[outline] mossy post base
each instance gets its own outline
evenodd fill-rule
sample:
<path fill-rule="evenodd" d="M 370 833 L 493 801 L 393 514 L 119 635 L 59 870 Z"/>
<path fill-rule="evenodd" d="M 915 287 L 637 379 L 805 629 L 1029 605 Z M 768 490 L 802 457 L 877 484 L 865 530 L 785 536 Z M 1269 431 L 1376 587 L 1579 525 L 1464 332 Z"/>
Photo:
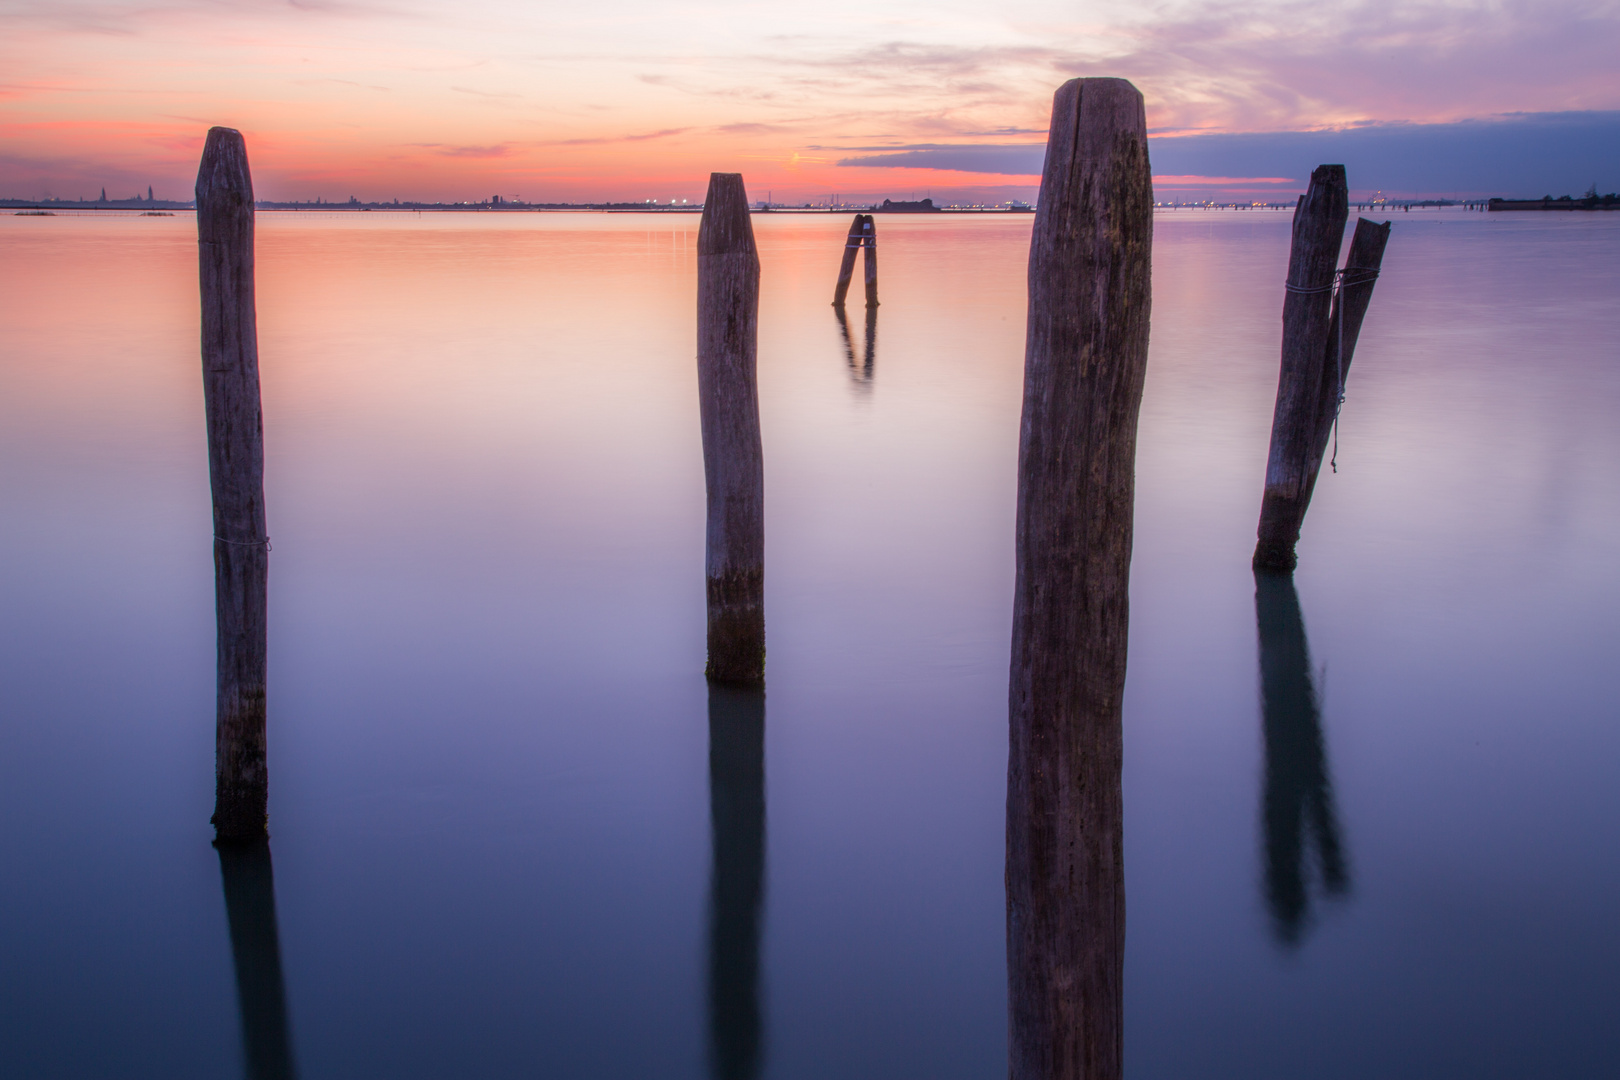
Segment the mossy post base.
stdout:
<path fill-rule="evenodd" d="M 763 682 L 764 647 L 763 572 L 754 572 L 707 578 L 707 630 L 708 656 L 706 675 L 715 682 L 749 685 Z"/>

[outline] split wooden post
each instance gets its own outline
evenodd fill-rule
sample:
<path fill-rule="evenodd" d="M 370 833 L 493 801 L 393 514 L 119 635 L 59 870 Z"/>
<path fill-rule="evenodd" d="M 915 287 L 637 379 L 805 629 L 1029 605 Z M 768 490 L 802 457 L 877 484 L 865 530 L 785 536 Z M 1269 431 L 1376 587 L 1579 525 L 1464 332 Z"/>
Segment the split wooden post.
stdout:
<path fill-rule="evenodd" d="M 1009 993 L 1009 1078 L 1015 1080 L 1115 1080 L 1122 1075 L 1124 920 L 1122 769 L 1122 697 L 1125 680 L 1137 421 L 1146 367 L 1151 295 L 1152 189 L 1142 95 L 1125 79 L 1091 78 L 1072 80 L 1057 90 L 1029 261 L 1029 298 L 1016 525 L 1017 573 L 1010 672 L 1006 868 Z"/>
<path fill-rule="evenodd" d="M 1300 519 L 1296 534 L 1302 525 L 1336 421 L 1359 335 L 1381 267 L 1391 225 L 1358 218 L 1329 321 L 1329 334 L 1315 419 L 1315 427 L 1304 495 L 1299 509 Z"/>
<path fill-rule="evenodd" d="M 865 215 L 857 214 L 851 224 L 844 249 L 832 304 L 836 307 L 843 308 L 852 277 L 856 257 L 862 245 L 862 232 Z"/>
<path fill-rule="evenodd" d="M 741 174 L 713 173 L 710 181 L 698 235 L 698 375 L 707 500 L 706 558 L 708 678 L 722 682 L 757 684 L 764 679 L 765 641 L 763 598 L 763 466 L 756 379 L 757 331 L 760 268 Z"/>
<path fill-rule="evenodd" d="M 199 248 L 202 362 L 213 516 L 217 638 L 216 803 L 213 819 L 218 840 L 249 843 L 267 837 L 266 684 L 268 538 L 264 507 L 262 422 L 257 351 L 254 270 L 254 204 L 249 165 L 242 136 L 236 130 L 214 127 L 208 134 L 195 187 Z"/>
<path fill-rule="evenodd" d="M 868 307 L 878 306 L 877 289 L 877 266 L 875 224 L 873 215 L 864 215 L 863 233 L 864 255 L 865 301 Z"/>
<path fill-rule="evenodd" d="M 1307 192 L 1299 198 L 1294 217 L 1283 317 L 1281 363 L 1254 566 L 1261 569 L 1291 570 L 1297 564 L 1295 549 L 1308 500 L 1310 462 L 1322 392 L 1324 357 L 1328 354 L 1335 270 L 1349 208 L 1344 166 L 1331 164 L 1314 169 Z"/>

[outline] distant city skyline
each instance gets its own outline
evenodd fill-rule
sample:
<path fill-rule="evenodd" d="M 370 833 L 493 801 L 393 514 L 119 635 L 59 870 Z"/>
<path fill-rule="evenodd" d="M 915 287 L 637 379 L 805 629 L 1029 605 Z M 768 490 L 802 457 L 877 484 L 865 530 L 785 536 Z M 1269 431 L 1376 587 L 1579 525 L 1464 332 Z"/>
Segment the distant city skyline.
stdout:
<path fill-rule="evenodd" d="M 709 170 L 743 171 L 753 195 L 791 202 L 933 195 L 938 201 L 995 202 L 1033 197 L 1052 90 L 1068 76 L 1110 74 L 1133 79 L 1147 96 L 1157 186 L 1165 198 L 1263 197 L 1299 190 L 1312 164 L 1344 158 L 1354 189 L 1404 195 L 1541 195 L 1620 187 L 1620 8 L 1609 0 L 1372 2 L 1328 8 L 1286 0 L 1251 3 L 1026 3 L 1009 12 L 950 0 L 929 4 L 838 1 L 796 11 L 729 2 L 697 8 L 629 0 L 603 13 L 495 0 L 446 10 L 418 0 L 303 0 L 282 4 L 222 4 L 201 0 L 12 0 L 0 14 L 0 196 L 29 198 L 143 191 L 151 184 L 159 198 L 188 199 L 202 137 L 212 123 L 238 127 L 247 135 L 259 194 L 272 199 L 471 201 L 499 194 L 540 203 L 700 199 Z"/>

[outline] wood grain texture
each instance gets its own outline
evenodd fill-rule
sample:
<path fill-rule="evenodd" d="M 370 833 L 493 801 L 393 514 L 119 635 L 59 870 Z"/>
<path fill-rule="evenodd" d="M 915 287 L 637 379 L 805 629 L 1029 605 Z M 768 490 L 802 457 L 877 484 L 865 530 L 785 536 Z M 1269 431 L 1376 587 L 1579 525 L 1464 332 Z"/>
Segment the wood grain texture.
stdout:
<path fill-rule="evenodd" d="M 241 842 L 259 841 L 267 836 L 266 683 L 268 542 L 263 491 L 263 445 L 255 312 L 253 192 L 245 145 L 238 131 L 216 127 L 209 131 L 196 183 L 201 319 L 201 350 L 213 514 L 217 636 L 216 803 L 213 821 L 218 839 Z"/>
<path fill-rule="evenodd" d="M 1329 346 L 1332 286 L 1349 207 L 1344 166 L 1328 164 L 1314 169 L 1307 192 L 1299 198 L 1294 219 L 1284 307 L 1281 361 L 1254 566 L 1261 569 L 1292 570 L 1296 564 L 1295 548 L 1308 499 L 1312 450 L 1322 394 L 1323 360 Z"/>
<path fill-rule="evenodd" d="M 865 215 L 856 214 L 851 224 L 843 252 L 832 305 L 842 308 L 845 303 L 852 278 L 856 258 L 862 245 L 862 234 Z"/>
<path fill-rule="evenodd" d="M 706 565 L 708 621 L 708 677 L 716 681 L 749 684 L 763 682 L 765 657 L 763 590 L 763 465 L 757 394 L 757 330 L 760 269 L 742 177 L 738 174 L 712 173 L 698 236 L 698 377 L 707 498 Z"/>
<path fill-rule="evenodd" d="M 1368 309 L 1390 232 L 1390 222 L 1377 223 L 1359 217 L 1346 261 L 1342 287 L 1334 299 L 1330 316 L 1327 346 L 1324 352 L 1321 383 L 1314 422 L 1315 426 L 1305 491 L 1300 508 L 1300 520 L 1297 530 L 1301 530 L 1333 429 L 1341 386 L 1347 382 L 1360 330 Z M 1343 351 L 1342 364 L 1338 356 L 1341 344 Z"/>
<path fill-rule="evenodd" d="M 864 257 L 863 264 L 865 279 L 865 302 L 868 307 L 878 306 L 877 281 L 877 265 L 875 223 L 873 215 L 864 215 L 863 234 Z"/>
<path fill-rule="evenodd" d="M 1122 797 L 1122 695 L 1125 682 L 1137 419 L 1146 367 L 1151 295 L 1152 191 L 1142 96 L 1128 81 L 1079 78 L 1057 90 L 1030 256 L 1025 385 L 1020 441 L 1016 539 L 1017 572 L 1010 676 L 1006 870 L 1009 989 L 1009 1076 L 1015 1080 L 1115 1080 L 1122 1070 L 1122 990 L 1125 918 Z"/>

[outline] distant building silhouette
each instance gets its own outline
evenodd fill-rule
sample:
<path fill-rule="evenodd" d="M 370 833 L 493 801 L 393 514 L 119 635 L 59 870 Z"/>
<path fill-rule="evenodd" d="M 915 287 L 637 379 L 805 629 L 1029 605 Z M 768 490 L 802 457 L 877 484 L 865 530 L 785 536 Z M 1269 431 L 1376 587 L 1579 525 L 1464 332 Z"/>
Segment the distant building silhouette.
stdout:
<path fill-rule="evenodd" d="M 919 201 L 893 201 L 886 199 L 875 210 L 879 212 L 938 212 L 941 208 L 935 206 L 930 197 Z"/>

